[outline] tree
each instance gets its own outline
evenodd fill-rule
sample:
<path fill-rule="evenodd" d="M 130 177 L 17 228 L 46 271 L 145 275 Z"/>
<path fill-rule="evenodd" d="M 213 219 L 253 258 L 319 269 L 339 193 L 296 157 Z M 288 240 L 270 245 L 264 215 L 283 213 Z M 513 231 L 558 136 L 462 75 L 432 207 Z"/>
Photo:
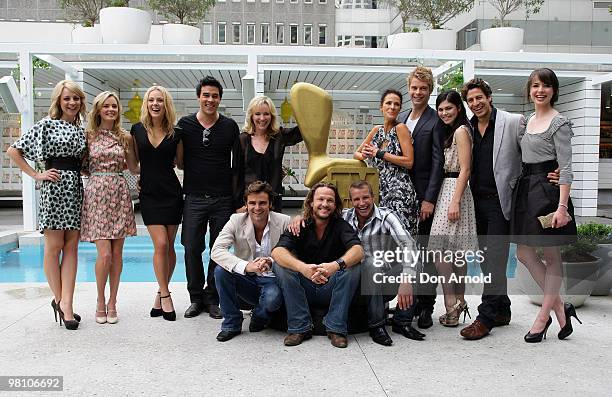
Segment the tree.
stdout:
<path fill-rule="evenodd" d="M 445 23 L 446 23 L 461 13 L 471 10 L 474 4 L 474 0 L 414 0 L 414 14 L 416 17 L 425 21 L 427 25 L 434 29 L 442 29 Z"/>
<path fill-rule="evenodd" d="M 210 8 L 214 7 L 216 0 L 149 0 L 149 5 L 152 9 L 168 18 L 176 17 L 181 24 L 196 24 L 202 20 Z"/>
<path fill-rule="evenodd" d="M 417 16 L 415 11 L 417 6 L 417 1 L 413 0 L 385 0 L 385 3 L 399 10 L 402 21 L 402 31 L 405 33 L 411 31 L 407 24 L 410 18 Z"/>
<path fill-rule="evenodd" d="M 107 0 L 60 0 L 60 6 L 67 11 L 68 19 L 77 19 L 81 21 L 84 26 L 92 26 L 99 20 L 99 10 L 107 5 Z"/>
<path fill-rule="evenodd" d="M 499 25 L 502 27 L 509 26 L 509 23 L 505 20 L 508 15 L 522 8 L 525 8 L 525 19 L 529 19 L 530 16 L 539 12 L 545 0 L 489 0 L 489 3 L 498 11 L 499 17 Z"/>

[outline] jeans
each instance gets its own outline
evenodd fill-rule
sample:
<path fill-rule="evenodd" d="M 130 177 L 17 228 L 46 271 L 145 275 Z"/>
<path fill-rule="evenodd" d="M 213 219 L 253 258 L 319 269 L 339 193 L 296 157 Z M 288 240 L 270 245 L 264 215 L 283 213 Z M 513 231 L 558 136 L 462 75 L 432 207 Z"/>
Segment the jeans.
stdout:
<path fill-rule="evenodd" d="M 215 197 L 199 194 L 186 194 L 184 203 L 183 220 L 181 236 L 181 242 L 185 250 L 185 262 L 188 292 L 192 303 L 202 303 L 207 305 L 219 303 L 218 293 L 215 284 L 214 271 L 217 265 L 214 261 L 210 259 L 205 279 L 202 255 L 206 247 L 205 238 L 207 227 L 210 223 L 209 247 L 212 247 L 217 237 L 233 212 L 232 200 L 231 196 L 223 197 Z M 203 288 L 206 281 L 206 289 Z"/>
<path fill-rule="evenodd" d="M 300 273 L 283 267 L 274 262 L 273 270 L 277 277 L 284 297 L 287 312 L 289 333 L 303 333 L 310 332 L 313 327 L 312 320 L 308 304 L 330 308 L 322 321 L 327 331 L 345 335 L 348 333 L 347 327 L 348 311 L 360 278 L 360 265 L 353 266 L 343 271 L 338 271 L 332 275 L 326 284 L 315 284 Z"/>
<path fill-rule="evenodd" d="M 477 319 L 490 329 L 494 326 L 495 317 L 499 314 L 504 315 L 510 315 L 510 300 L 507 294 L 507 283 L 506 272 L 509 250 L 509 222 L 505 218 L 498 198 L 475 198 L 476 222 L 479 239 L 480 249 L 484 251 L 484 260 L 480 265 L 484 276 L 491 272 L 491 283 L 485 283 L 482 298 L 482 302 L 478 307 L 479 312 Z"/>
<path fill-rule="evenodd" d="M 240 331 L 242 327 L 243 316 L 239 306 L 239 298 L 243 301 L 254 306 L 252 317 L 252 321 L 267 323 L 270 317 L 270 313 L 277 311 L 282 306 L 282 294 L 275 277 L 265 277 L 254 275 L 246 275 L 230 272 L 219 266 L 215 270 L 216 285 L 218 289 L 221 311 L 224 318 L 221 327 L 222 331 Z"/>

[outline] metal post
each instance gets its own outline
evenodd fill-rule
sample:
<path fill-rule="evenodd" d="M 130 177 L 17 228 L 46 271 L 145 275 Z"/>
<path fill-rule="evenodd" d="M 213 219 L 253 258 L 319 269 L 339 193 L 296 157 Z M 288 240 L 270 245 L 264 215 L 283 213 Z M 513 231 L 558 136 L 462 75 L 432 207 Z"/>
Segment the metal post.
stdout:
<path fill-rule="evenodd" d="M 20 93 L 22 102 L 21 121 L 21 133 L 22 135 L 30 129 L 34 124 L 33 76 L 32 54 L 28 51 L 20 51 L 19 56 L 20 82 Z M 25 231 L 35 231 L 37 227 L 38 207 L 38 200 L 36 196 L 35 181 L 25 173 L 22 173 L 22 192 L 23 214 L 23 226 Z M 34 166 L 33 162 L 29 162 L 30 166 Z"/>

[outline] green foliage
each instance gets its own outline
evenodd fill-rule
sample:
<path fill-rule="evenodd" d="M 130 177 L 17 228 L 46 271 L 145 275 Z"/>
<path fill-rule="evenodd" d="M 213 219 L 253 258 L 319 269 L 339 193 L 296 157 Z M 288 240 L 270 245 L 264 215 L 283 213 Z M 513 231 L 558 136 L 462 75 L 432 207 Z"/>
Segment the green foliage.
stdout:
<path fill-rule="evenodd" d="M 68 20 L 77 19 L 81 22 L 83 26 L 92 26 L 99 20 L 99 11 L 109 2 L 106 0 L 60 0 L 59 5 L 66 10 L 66 15 Z"/>
<path fill-rule="evenodd" d="M 459 67 L 439 76 L 437 80 L 437 84 L 439 88 L 439 92 L 443 92 L 451 89 L 457 91 L 463 86 L 464 82 L 463 71 L 463 67 L 461 66 Z"/>
<path fill-rule="evenodd" d="M 563 261 L 570 262 L 584 262 L 593 260 L 592 252 L 596 250 L 599 243 L 612 242 L 612 228 L 611 226 L 593 223 L 577 225 L 577 241 L 570 245 L 561 248 L 561 254 Z"/>
<path fill-rule="evenodd" d="M 47 62 L 36 57 L 33 57 L 32 64 L 34 70 L 39 69 L 46 70 L 51 69 L 51 65 Z M 20 69 L 19 62 L 15 68 L 11 70 L 11 75 L 16 82 L 19 87 L 20 75 Z"/>
<path fill-rule="evenodd" d="M 446 23 L 461 13 L 471 10 L 474 5 L 474 0 L 414 0 L 410 3 L 414 4 L 413 15 L 425 21 L 427 25 L 433 29 L 442 29 L 445 23 Z"/>
<path fill-rule="evenodd" d="M 104 2 L 106 3 L 105 7 L 129 7 L 129 0 L 108 0 Z"/>
<path fill-rule="evenodd" d="M 540 10 L 545 1 L 546 0 L 489 0 L 489 3 L 499 12 L 499 17 L 494 18 L 500 21 L 498 26 L 491 26 L 494 27 L 509 27 L 510 23 L 506 21 L 506 17 L 510 14 L 522 8 L 525 8 L 525 19 L 527 20 L 533 14 L 537 14 Z"/>
<path fill-rule="evenodd" d="M 408 29 L 407 32 L 410 32 L 417 33 L 421 30 L 417 27 L 413 27 L 412 29 Z"/>
<path fill-rule="evenodd" d="M 216 0 L 149 0 L 148 2 L 151 9 L 161 14 L 170 19 L 175 18 L 182 24 L 196 24 L 203 19 L 210 8 L 214 7 Z"/>

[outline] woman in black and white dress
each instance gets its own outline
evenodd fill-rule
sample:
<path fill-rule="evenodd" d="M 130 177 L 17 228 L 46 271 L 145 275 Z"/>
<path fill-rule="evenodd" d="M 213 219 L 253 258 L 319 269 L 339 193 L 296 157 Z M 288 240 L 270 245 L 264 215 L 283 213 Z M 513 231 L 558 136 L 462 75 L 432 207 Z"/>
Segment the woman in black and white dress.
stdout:
<path fill-rule="evenodd" d="M 45 240 L 43 266 L 54 299 L 50 302 L 57 320 L 57 314 L 67 329 L 73 330 L 78 328 L 80 316 L 73 312 L 73 298 L 77 269 L 77 254 L 81 221 L 81 208 L 83 200 L 83 187 L 80 175 L 81 166 L 86 150 L 86 141 L 82 124 L 86 110 L 85 94 L 77 84 L 71 81 L 63 80 L 56 85 L 52 93 L 48 116 L 38 122 L 11 145 L 7 152 L 13 161 L 28 175 L 41 184 L 40 210 L 38 228 L 42 230 Z M 45 171 L 37 172 L 25 160 L 45 162 Z"/>

